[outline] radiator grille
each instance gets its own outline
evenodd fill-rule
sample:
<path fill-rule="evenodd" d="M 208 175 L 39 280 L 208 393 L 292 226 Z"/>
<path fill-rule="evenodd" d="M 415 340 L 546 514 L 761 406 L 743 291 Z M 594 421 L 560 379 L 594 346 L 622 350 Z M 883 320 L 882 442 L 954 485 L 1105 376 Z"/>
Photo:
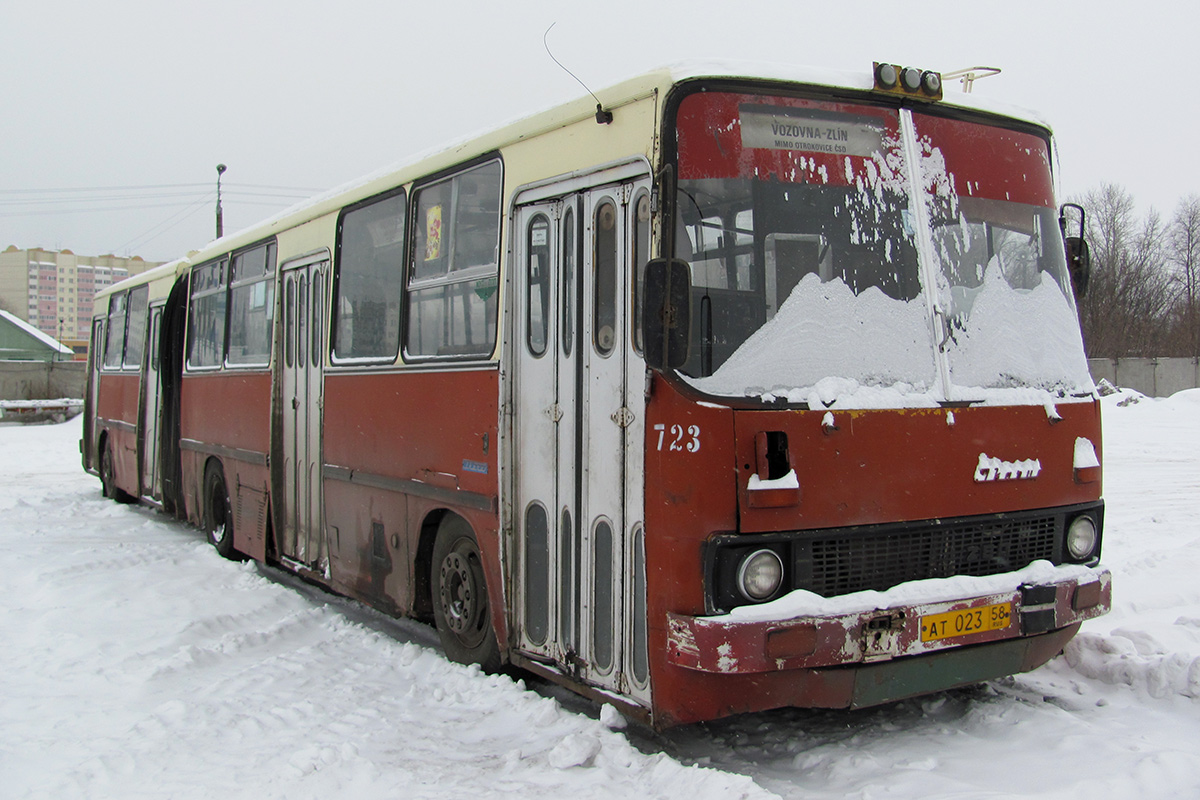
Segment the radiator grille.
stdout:
<path fill-rule="evenodd" d="M 1058 533 L 1058 516 L 952 524 L 887 531 L 853 531 L 807 537 L 795 543 L 795 586 L 828 597 L 864 590 L 884 590 L 906 581 L 962 575 L 981 576 L 1013 571 L 1039 559 L 1053 560 Z"/>

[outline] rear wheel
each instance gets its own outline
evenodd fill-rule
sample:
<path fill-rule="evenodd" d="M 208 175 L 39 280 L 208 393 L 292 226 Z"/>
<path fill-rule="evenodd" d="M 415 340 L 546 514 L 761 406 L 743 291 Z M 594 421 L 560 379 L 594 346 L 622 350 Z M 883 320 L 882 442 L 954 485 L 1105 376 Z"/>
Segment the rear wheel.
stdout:
<path fill-rule="evenodd" d="M 114 461 L 109 440 L 105 439 L 100 455 L 99 474 L 102 485 L 102 496 L 112 499 L 120 503 L 130 503 L 135 499 L 130 495 L 116 486 Z"/>
<path fill-rule="evenodd" d="M 477 543 L 469 525 L 459 517 L 449 516 L 440 525 L 434 547 L 431 574 L 434 616 L 441 641 L 447 656 L 458 663 L 481 665 L 485 671 L 494 672 L 500 668 L 499 648 L 492 624 L 488 594 L 482 561 Z"/>
<path fill-rule="evenodd" d="M 232 510 L 221 467 L 215 464 L 209 466 L 206 472 L 204 496 L 205 500 L 204 527 L 208 540 L 223 557 L 239 561 L 241 557 L 234 547 L 234 531 Z"/>

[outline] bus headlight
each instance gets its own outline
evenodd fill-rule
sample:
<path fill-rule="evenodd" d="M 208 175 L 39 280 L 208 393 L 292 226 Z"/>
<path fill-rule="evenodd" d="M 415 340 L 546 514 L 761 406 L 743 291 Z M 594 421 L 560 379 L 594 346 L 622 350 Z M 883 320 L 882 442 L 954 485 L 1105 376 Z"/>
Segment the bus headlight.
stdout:
<path fill-rule="evenodd" d="M 782 558 L 775 552 L 768 549 L 760 549 L 743 558 L 737 573 L 737 587 L 745 598 L 754 602 L 761 602 L 769 598 L 778 591 L 782 582 L 784 572 Z"/>
<path fill-rule="evenodd" d="M 1094 521 L 1089 515 L 1081 515 L 1072 521 L 1067 529 L 1066 543 L 1069 554 L 1073 560 L 1083 561 L 1093 554 L 1097 541 L 1097 529 Z"/>

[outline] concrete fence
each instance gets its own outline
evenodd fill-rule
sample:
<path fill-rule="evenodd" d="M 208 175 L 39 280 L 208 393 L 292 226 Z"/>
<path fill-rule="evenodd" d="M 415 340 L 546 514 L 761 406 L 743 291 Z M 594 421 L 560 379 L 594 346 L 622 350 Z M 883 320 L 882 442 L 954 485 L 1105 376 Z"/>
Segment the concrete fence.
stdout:
<path fill-rule="evenodd" d="M 86 384 L 86 362 L 66 361 L 60 362 L 0 361 L 0 400 L 31 400 L 69 398 L 83 398 Z"/>
<path fill-rule="evenodd" d="M 1149 396 L 1166 397 L 1183 390 L 1200 387 L 1200 358 L 1131 358 L 1109 359 L 1089 359 L 1089 369 L 1096 383 L 1103 379 L 1116 386 L 1132 389 Z"/>

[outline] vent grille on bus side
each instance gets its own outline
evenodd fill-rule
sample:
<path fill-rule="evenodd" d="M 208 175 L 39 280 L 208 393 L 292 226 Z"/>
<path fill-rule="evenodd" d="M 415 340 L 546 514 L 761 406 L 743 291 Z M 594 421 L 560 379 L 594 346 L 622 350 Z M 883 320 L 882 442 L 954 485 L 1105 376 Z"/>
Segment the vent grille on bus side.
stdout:
<path fill-rule="evenodd" d="M 876 532 L 854 531 L 802 539 L 795 543 L 795 586 L 828 597 L 864 590 L 883 590 L 906 581 L 962 575 L 983 576 L 1019 569 L 1038 559 L 1054 560 L 1061 516 L 1012 520 L 998 520 Z"/>

